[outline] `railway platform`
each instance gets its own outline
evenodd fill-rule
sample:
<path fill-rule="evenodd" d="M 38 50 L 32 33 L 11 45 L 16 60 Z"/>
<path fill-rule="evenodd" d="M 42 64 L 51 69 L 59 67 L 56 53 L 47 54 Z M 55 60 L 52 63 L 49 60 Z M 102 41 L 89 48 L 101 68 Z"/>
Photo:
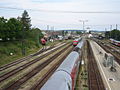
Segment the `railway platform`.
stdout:
<path fill-rule="evenodd" d="M 90 43 L 91 46 L 96 60 L 97 62 L 97 64 L 99 68 L 100 73 L 102 77 L 106 90 L 120 90 L 120 84 L 119 86 L 120 82 L 120 66 L 116 61 L 115 64 L 116 72 L 112 72 L 110 71 L 110 67 L 104 67 L 103 63 L 104 57 L 105 52 L 106 54 L 105 50 L 104 50 L 95 42 L 91 40 Z"/>

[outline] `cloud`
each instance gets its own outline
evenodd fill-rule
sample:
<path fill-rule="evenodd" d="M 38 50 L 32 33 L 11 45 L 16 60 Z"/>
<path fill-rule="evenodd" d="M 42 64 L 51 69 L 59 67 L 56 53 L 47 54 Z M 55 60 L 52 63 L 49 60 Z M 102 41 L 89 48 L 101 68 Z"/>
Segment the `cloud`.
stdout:
<path fill-rule="evenodd" d="M 120 8 L 120 1 L 118 0 L 1 0 L 0 5 L 2 6 L 9 7 L 13 7 L 27 9 L 48 10 L 73 11 L 118 11 L 118 8 Z M 78 21 L 81 19 L 86 20 L 87 18 L 88 22 L 86 24 L 92 25 L 97 24 L 97 25 L 102 23 L 103 24 L 111 24 L 120 23 L 119 18 L 120 20 L 119 14 L 86 14 L 62 13 L 54 13 L 38 11 L 34 11 L 28 10 L 28 12 L 30 16 L 32 19 L 32 24 L 35 26 L 37 26 L 44 29 L 45 27 L 46 29 L 46 25 L 49 25 L 54 26 L 58 28 L 61 27 L 59 28 L 65 27 L 78 28 L 82 27 L 82 23 Z M 0 9 L 0 12 L 2 12 L 1 16 L 11 17 L 16 16 L 14 17 L 20 16 L 23 11 L 13 10 L 7 10 L 7 12 L 4 12 L 4 10 Z"/>

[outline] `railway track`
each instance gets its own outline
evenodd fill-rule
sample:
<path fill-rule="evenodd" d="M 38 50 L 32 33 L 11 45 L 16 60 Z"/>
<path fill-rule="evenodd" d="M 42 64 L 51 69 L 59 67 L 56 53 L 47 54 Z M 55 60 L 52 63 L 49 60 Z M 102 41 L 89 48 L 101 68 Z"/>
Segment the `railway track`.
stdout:
<path fill-rule="evenodd" d="M 112 47 L 117 48 L 115 49 L 120 49 L 120 47 L 116 45 L 111 43 L 112 42 L 108 40 L 102 41 L 104 40 L 98 40 L 101 41 L 104 43 L 108 44 Z"/>
<path fill-rule="evenodd" d="M 68 54 L 65 54 L 55 65 L 54 63 L 54 67 L 53 65 L 48 72 L 44 75 L 45 76 L 41 78 L 34 86 L 29 89 L 32 90 L 40 90 L 40 89 L 50 77 L 54 72 L 60 65 L 63 61 L 69 54 L 72 50 L 73 49 L 69 50 L 70 51 L 66 53 Z"/>
<path fill-rule="evenodd" d="M 115 49 L 116 47 L 111 47 L 113 46 L 106 44 L 101 43 L 103 42 L 99 42 L 95 40 L 95 42 L 103 48 L 107 53 L 111 53 L 115 58 L 115 59 L 120 66 L 120 52 L 119 52 L 116 50 Z M 117 49 L 118 49 L 119 48 L 117 48 Z"/>
<path fill-rule="evenodd" d="M 18 64 L 22 62 L 31 58 L 31 56 L 26 56 L 28 57 L 25 57 L 16 61 L 10 63 L 0 67 L 0 71 L 2 71 L 8 68 Z"/>
<path fill-rule="evenodd" d="M 105 90 L 104 84 L 103 83 L 102 78 L 99 71 L 96 60 L 95 60 L 92 49 L 90 45 L 89 41 L 87 41 L 87 47 L 88 47 L 87 51 L 88 65 L 88 82 L 89 90 Z"/>
<path fill-rule="evenodd" d="M 20 63 L 30 59 L 31 58 L 40 54 L 53 48 L 55 47 L 50 47 L 44 50 L 41 50 L 36 53 L 32 55 L 27 56 L 23 58 L 22 58 L 10 63 L 0 67 L 0 71 L 2 71 L 6 69 L 16 65 Z"/>
<path fill-rule="evenodd" d="M 120 47 L 115 45 L 108 41 L 100 41 L 99 39 L 99 42 L 106 46 L 112 51 L 114 51 L 114 53 L 116 53 L 120 58 Z"/>
<path fill-rule="evenodd" d="M 55 56 L 48 59 L 42 63 L 40 64 L 31 71 L 29 72 L 24 76 L 18 80 L 8 85 L 7 84 L 7 88 L 6 86 L 3 90 L 15 90 L 19 89 L 19 87 L 32 77 L 42 70 L 44 68 L 50 63 L 53 61 L 67 49 L 71 46 L 71 44 L 69 45 L 63 49 L 59 52 L 54 55 Z M 46 77 L 51 75 L 48 74 L 52 72 L 52 74 L 55 69 L 56 66 L 57 68 L 58 64 L 62 63 L 61 62 L 57 62 L 59 63 L 55 64 L 55 66 L 54 66 L 50 69 L 49 73 L 47 73 L 44 77 L 44 79 L 40 80 L 40 86 L 42 81 L 43 82 L 46 78 L 47 79 Z M 37 89 L 32 89 L 35 90 Z M 63 58 L 62 59 L 63 61 Z"/>
<path fill-rule="evenodd" d="M 116 49 L 116 47 L 109 45 L 104 45 L 105 47 L 109 49 L 111 53 L 115 54 L 116 57 L 120 58 L 120 49 Z"/>
<path fill-rule="evenodd" d="M 18 67 L 12 70 L 11 70 L 8 72 L 2 75 L 0 75 L 0 82 L 2 82 L 4 80 L 17 73 L 31 65 L 35 63 L 44 58 L 46 58 L 44 57 L 51 54 L 51 52 L 47 52 L 49 53 L 46 53 L 43 55 L 39 57 L 38 57 L 35 59 L 27 63 L 25 63 L 25 64 Z M 58 49 L 59 49 L 64 46 L 68 44 L 66 44 L 64 45 L 53 50 L 52 49 L 53 52 L 57 50 Z"/>
<path fill-rule="evenodd" d="M 67 44 L 69 43 L 65 44 L 52 50 L 51 52 L 48 52 L 39 57 L 38 57 L 35 59 L 29 62 L 14 69 L 2 75 L 0 75 L 0 83 L 1 83 L 7 79 L 8 79 L 13 76 L 17 74 L 19 72 L 25 69 L 35 63 L 36 63 L 47 56 L 55 52 L 55 50 L 56 52 L 58 48 L 59 49 L 67 45 L 69 45 Z"/>

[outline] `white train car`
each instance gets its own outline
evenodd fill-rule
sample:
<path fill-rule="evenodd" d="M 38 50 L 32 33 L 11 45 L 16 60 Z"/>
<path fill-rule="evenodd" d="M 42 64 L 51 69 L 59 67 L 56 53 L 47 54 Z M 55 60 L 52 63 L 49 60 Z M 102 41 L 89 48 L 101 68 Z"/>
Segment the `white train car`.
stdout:
<path fill-rule="evenodd" d="M 80 41 L 80 42 L 74 50 L 74 51 L 71 52 L 68 56 L 59 67 L 55 72 L 45 84 L 40 90 L 74 90 L 76 81 L 76 77 L 77 77 L 78 70 L 80 63 L 80 52 L 83 45 L 83 41 Z"/>

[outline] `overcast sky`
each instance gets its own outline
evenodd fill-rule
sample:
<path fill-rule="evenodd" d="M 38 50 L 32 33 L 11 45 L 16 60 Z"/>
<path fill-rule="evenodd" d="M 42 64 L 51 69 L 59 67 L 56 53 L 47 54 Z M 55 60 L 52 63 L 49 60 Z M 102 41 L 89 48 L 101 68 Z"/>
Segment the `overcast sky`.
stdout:
<path fill-rule="evenodd" d="M 120 0 L 0 0 L 0 12 L 0 16 L 4 16 L 6 18 L 21 16 L 21 15 L 23 12 L 23 10 L 8 9 L 2 8 L 1 7 L 11 7 L 16 8 L 27 9 L 32 21 L 32 25 L 35 27 L 39 27 L 41 29 L 46 29 L 48 24 L 51 27 L 55 26 L 55 29 L 82 29 L 82 22 L 79 22 L 79 20 L 87 20 L 89 21 L 85 23 L 86 27 L 85 28 L 89 27 L 93 30 L 105 30 L 105 27 L 108 31 L 110 29 L 110 25 L 113 25 L 113 28 L 115 28 L 115 25 L 118 24 L 118 28 L 120 29 L 120 13 L 77 13 L 80 12 L 120 12 Z M 67 13 L 61 12 L 50 12 L 52 11 L 71 11 Z M 33 10 L 28 10 L 28 9 L 32 9 Z"/>

